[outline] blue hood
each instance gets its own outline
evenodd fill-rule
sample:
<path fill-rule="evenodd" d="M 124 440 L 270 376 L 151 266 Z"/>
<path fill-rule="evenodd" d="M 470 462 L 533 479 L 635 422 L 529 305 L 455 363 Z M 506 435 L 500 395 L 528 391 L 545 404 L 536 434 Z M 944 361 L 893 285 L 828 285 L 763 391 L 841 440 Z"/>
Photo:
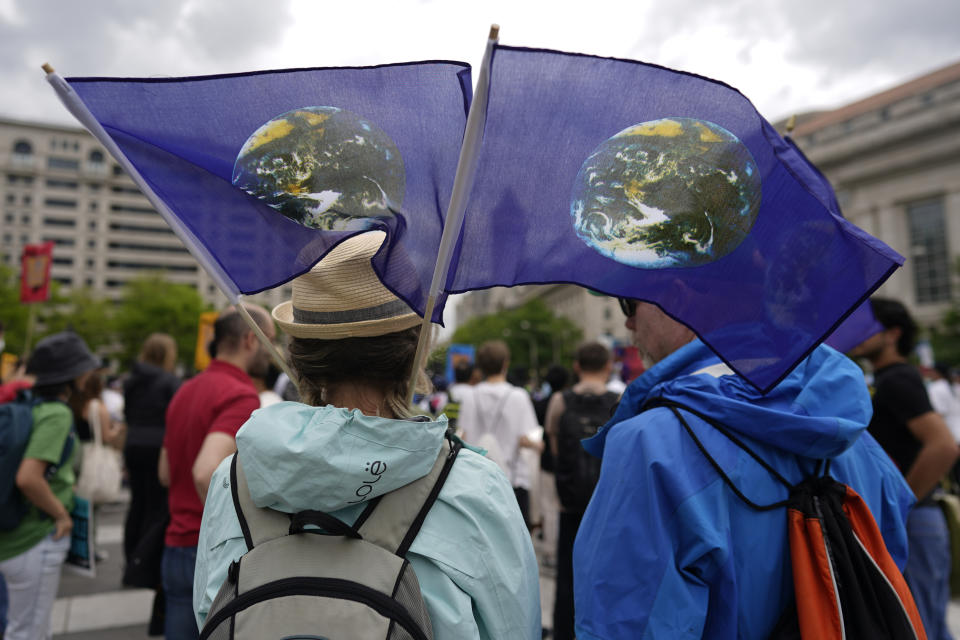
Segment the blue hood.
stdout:
<path fill-rule="evenodd" d="M 820 459 L 835 457 L 849 448 L 866 428 L 872 415 L 872 405 L 862 372 L 848 357 L 825 345 L 820 346 L 765 396 L 729 369 L 698 339 L 678 350 L 643 374 L 628 387 L 611 421 L 594 437 L 584 442 L 584 446 L 593 456 L 602 457 L 606 438 L 613 426 L 637 415 L 645 403 L 653 398 L 661 397 L 685 404 L 721 422 L 734 431 L 753 439 L 802 456 Z M 835 389 L 853 390 L 839 395 Z"/>

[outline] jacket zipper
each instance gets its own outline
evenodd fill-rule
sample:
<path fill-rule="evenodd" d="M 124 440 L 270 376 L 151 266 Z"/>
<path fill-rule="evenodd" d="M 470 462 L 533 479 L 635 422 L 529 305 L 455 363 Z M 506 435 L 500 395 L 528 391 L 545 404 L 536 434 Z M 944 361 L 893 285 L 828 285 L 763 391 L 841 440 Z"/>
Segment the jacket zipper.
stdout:
<path fill-rule="evenodd" d="M 396 621 L 416 640 L 428 640 L 428 638 L 405 609 L 389 597 L 378 591 L 351 581 L 332 578 L 311 578 L 298 577 L 278 580 L 243 593 L 206 621 L 200 636 L 201 640 L 205 640 L 224 620 L 259 602 L 279 597 L 301 595 L 332 597 L 354 601 L 366 605 L 386 617 Z"/>

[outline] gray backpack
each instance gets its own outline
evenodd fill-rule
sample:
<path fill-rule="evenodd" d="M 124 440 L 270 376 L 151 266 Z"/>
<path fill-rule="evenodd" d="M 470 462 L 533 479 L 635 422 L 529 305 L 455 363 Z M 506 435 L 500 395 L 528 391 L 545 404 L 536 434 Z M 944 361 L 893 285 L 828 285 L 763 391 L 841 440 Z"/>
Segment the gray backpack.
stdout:
<path fill-rule="evenodd" d="M 352 526 L 320 510 L 289 514 L 255 506 L 235 453 L 231 465 L 231 483 L 234 503 L 248 551 L 228 568 L 228 576 L 213 603 L 200 636 L 201 640 L 253 639 L 314 640 L 368 639 L 401 640 L 432 640 L 433 632 L 415 573 L 404 558 L 440 491 L 461 446 L 457 440 L 447 439 L 429 475 L 371 501 Z"/>

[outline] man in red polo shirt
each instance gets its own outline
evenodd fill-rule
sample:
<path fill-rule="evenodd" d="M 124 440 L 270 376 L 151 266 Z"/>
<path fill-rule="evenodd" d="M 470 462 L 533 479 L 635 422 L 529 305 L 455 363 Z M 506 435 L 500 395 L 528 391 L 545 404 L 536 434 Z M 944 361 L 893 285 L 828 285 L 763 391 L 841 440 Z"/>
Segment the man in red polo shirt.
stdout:
<path fill-rule="evenodd" d="M 173 397 L 166 414 L 166 429 L 159 467 L 160 482 L 169 486 L 168 502 L 171 519 L 166 531 L 162 568 L 163 586 L 166 598 L 165 635 L 168 640 L 185 640 L 199 636 L 192 608 L 192 593 L 195 559 L 204 501 L 212 474 L 220 462 L 236 450 L 235 435 L 253 411 L 261 405 L 250 375 L 265 376 L 271 356 L 236 309 L 230 308 L 221 313 L 215 324 L 211 352 L 213 359 L 207 369 L 182 385 Z M 276 335 L 273 322 L 264 310 L 251 304 L 244 306 L 270 340 Z"/>

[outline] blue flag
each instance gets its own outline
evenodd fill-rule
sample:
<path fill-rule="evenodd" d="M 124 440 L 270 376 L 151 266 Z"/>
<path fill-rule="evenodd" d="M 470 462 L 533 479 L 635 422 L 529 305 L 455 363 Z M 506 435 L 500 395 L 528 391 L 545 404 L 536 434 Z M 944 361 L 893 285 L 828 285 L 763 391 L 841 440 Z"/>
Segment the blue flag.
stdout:
<path fill-rule="evenodd" d="M 454 271 L 447 280 L 448 293 L 502 285 L 569 282 L 608 294 L 651 301 L 695 331 L 730 366 L 762 391 L 769 390 L 902 263 L 900 255 L 843 219 L 828 201 L 829 184 L 816 180 L 811 165 L 766 122 L 743 95 L 721 82 L 638 62 L 497 45 L 492 60 L 485 130 Z"/>
<path fill-rule="evenodd" d="M 176 219 L 169 220 L 201 262 L 211 262 L 239 293 L 253 293 L 279 285 L 310 269 L 328 250 L 349 236 L 371 229 L 385 230 L 388 238 L 373 263 L 384 284 L 422 315 L 440 239 L 471 95 L 470 66 L 451 62 L 428 62 L 357 68 L 326 68 L 167 79 L 70 78 L 67 82 L 77 96 L 145 182 L 145 186 Z"/>
<path fill-rule="evenodd" d="M 841 352 L 848 352 L 868 338 L 884 329 L 876 319 L 869 301 L 864 301 L 846 317 L 824 342 Z M 802 152 L 791 137 L 784 137 L 785 141 L 804 163 L 797 166 L 798 172 L 802 172 L 805 181 L 809 183 L 817 196 L 831 212 L 837 216 L 842 216 L 840 205 L 828 180 L 819 170 Z"/>

